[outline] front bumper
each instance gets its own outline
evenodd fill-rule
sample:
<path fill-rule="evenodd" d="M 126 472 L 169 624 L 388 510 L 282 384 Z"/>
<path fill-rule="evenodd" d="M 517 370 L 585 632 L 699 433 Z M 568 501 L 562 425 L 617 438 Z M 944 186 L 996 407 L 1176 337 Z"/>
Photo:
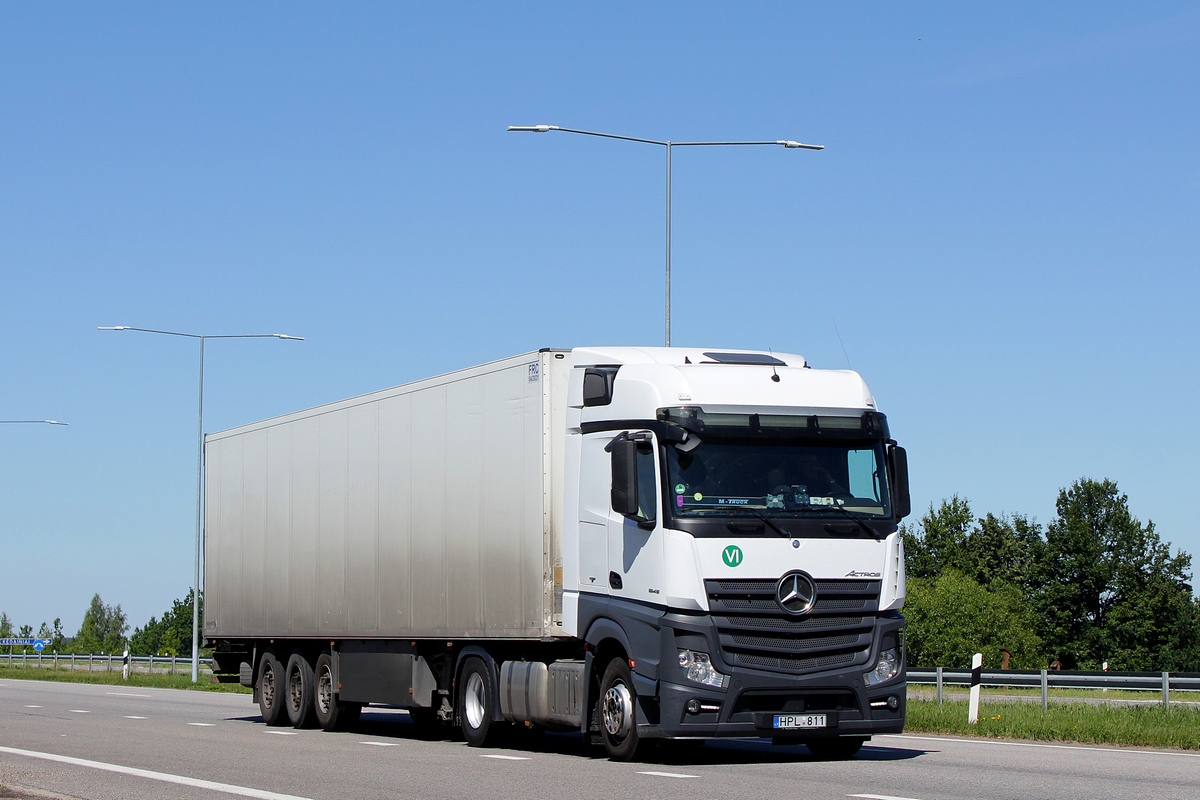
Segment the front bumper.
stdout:
<path fill-rule="evenodd" d="M 674 636 L 662 636 L 664 647 L 671 641 L 671 652 L 661 652 L 655 704 L 645 704 L 638 731 L 646 736 L 675 738 L 762 737 L 805 739 L 842 736 L 865 736 L 903 732 L 906 707 L 906 681 L 903 666 L 893 680 L 867 687 L 863 676 L 874 664 L 883 641 L 902 642 L 904 619 L 898 615 L 878 618 L 867 663 L 801 674 L 794 674 L 732 666 L 724 663 L 712 629 L 695 618 L 665 621 L 674 630 Z M 679 646 L 695 649 L 707 648 L 717 669 L 730 677 L 724 690 L 689 681 L 674 667 Z M 775 714 L 797 715 L 823 714 L 827 724 L 822 728 L 774 729 Z M 689 713 L 687 704 L 693 700 L 699 701 L 700 713 Z M 705 637 L 709 644 L 701 646 L 697 636 Z"/>

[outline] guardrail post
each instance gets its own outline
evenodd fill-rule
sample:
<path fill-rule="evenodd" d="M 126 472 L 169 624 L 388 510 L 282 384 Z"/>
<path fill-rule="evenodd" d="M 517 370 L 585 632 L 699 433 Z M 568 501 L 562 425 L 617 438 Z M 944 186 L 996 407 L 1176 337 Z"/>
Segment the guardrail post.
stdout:
<path fill-rule="evenodd" d="M 1170 688 L 1169 673 L 1167 670 L 1162 673 L 1162 703 L 1164 707 L 1169 707 L 1170 703 L 1170 696 L 1169 692 Z"/>
<path fill-rule="evenodd" d="M 176 655 L 172 653 L 171 658 L 171 673 L 173 676 L 176 672 Z"/>
<path fill-rule="evenodd" d="M 1048 710 L 1048 671 L 1044 669 L 1040 671 L 1041 685 L 1041 703 L 1043 712 Z"/>
<path fill-rule="evenodd" d="M 943 702 L 943 668 L 940 666 L 936 668 L 936 692 L 937 702 L 940 706 Z"/>

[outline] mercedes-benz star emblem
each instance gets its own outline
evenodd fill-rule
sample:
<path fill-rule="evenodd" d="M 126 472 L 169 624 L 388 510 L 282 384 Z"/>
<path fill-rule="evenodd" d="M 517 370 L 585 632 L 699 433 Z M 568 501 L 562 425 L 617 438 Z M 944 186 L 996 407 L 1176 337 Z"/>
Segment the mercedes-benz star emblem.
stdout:
<path fill-rule="evenodd" d="M 778 582 L 776 592 L 776 599 L 781 608 L 790 614 L 797 615 L 805 614 L 813 608 L 816 598 L 816 588 L 812 579 L 806 574 L 802 572 L 794 572 L 784 575 Z"/>

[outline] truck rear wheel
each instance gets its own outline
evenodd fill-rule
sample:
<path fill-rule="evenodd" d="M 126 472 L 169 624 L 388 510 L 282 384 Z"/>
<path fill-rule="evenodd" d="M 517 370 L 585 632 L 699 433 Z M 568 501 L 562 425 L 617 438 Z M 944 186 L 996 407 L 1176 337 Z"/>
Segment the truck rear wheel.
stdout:
<path fill-rule="evenodd" d="M 286 674 L 286 704 L 287 716 L 293 727 L 298 728 L 311 727 L 315 720 L 314 685 L 314 670 L 301 652 L 296 651 L 291 656 L 288 662 Z"/>
<path fill-rule="evenodd" d="M 273 651 L 269 649 L 264 652 L 259 664 L 258 687 L 258 701 L 263 721 L 269 726 L 280 726 L 288 722 L 285 710 L 285 670 Z"/>
<path fill-rule="evenodd" d="M 328 653 L 323 653 L 316 661 L 314 685 L 314 709 L 317 722 L 324 731 L 345 730 L 357 721 L 361 708 L 361 704 L 341 702 L 338 698 L 337 686 L 333 683 L 332 658 Z"/>
<path fill-rule="evenodd" d="M 611 660 L 604 672 L 599 691 L 599 706 L 601 734 L 605 748 L 610 758 L 615 761 L 631 761 L 635 759 L 642 744 L 637 730 L 636 717 L 636 694 L 627 660 L 622 656 Z"/>
<path fill-rule="evenodd" d="M 487 666 L 480 658 L 469 658 L 463 668 L 460 680 L 460 713 L 461 725 L 464 737 L 470 746 L 479 747 L 490 744 L 503 724 L 494 722 L 492 718 L 497 695 Z"/>
<path fill-rule="evenodd" d="M 815 757 L 824 760 L 842 760 L 849 759 L 857 753 L 866 740 L 865 738 L 855 737 L 840 737 L 836 738 L 812 739 L 803 742 Z"/>

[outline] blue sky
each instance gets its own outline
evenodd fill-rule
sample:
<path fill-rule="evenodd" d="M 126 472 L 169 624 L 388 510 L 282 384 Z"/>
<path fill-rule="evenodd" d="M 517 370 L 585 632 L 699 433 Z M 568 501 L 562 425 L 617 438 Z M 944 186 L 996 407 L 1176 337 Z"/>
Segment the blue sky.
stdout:
<path fill-rule="evenodd" d="M 73 633 L 95 591 L 140 625 L 187 591 L 192 572 L 197 349 L 191 341 L 95 328 L 115 324 L 206 333 L 290 333 L 307 341 L 219 340 L 206 347 L 206 430 L 213 431 L 545 346 L 662 343 L 664 166 L 662 148 L 565 134 L 506 134 L 505 126 L 545 123 L 663 140 L 794 139 L 827 145 L 823 152 L 767 148 L 683 148 L 674 156 L 673 343 L 800 352 L 816 367 L 852 367 L 864 375 L 910 456 L 916 509 L 958 492 L 979 512 L 1018 512 L 1050 522 L 1058 489 L 1083 476 L 1118 480 L 1136 515 L 1177 546 L 1200 555 L 1194 515 L 1196 464 L 1200 159 L 1200 9 L 1190 3 L 957 4 L 208 4 L 0 6 L 0 419 L 59 418 L 71 427 L 0 425 L 0 610 L 33 627 L 59 616 Z"/>

